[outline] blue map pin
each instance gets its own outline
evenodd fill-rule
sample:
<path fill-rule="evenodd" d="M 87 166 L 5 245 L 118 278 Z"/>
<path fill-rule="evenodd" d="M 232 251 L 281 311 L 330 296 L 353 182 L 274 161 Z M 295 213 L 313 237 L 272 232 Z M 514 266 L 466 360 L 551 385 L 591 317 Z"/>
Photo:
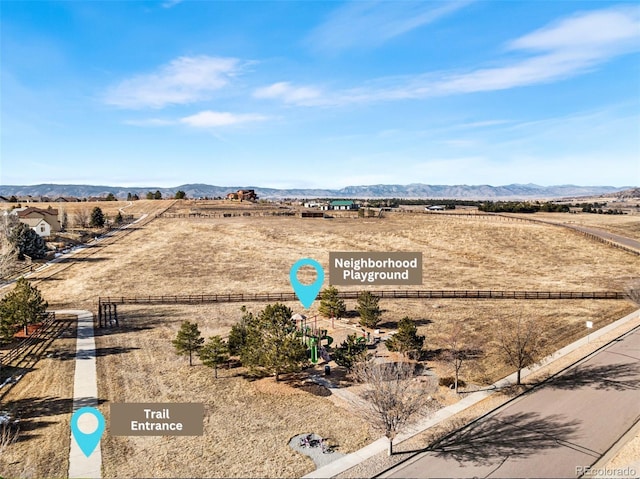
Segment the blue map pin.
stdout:
<path fill-rule="evenodd" d="M 71 419 L 71 427 L 73 436 L 81 450 L 87 458 L 89 457 L 95 449 L 100 440 L 105 428 L 105 421 L 103 416 L 98 409 L 91 407 L 83 407 L 75 411 Z M 91 433 L 83 433 L 78 426 L 79 418 L 85 414 L 93 415 L 97 421 L 97 428 Z"/>
<path fill-rule="evenodd" d="M 321 265 L 315 260 L 308 258 L 299 259 L 291 268 L 290 273 L 290 281 L 295 293 L 305 308 L 305 309 L 309 309 L 318 295 L 324 281 L 324 271 Z M 311 285 L 306 285 L 299 282 L 297 278 L 297 273 L 300 268 L 307 265 L 312 267 L 316 270 L 317 276 L 315 281 Z"/>

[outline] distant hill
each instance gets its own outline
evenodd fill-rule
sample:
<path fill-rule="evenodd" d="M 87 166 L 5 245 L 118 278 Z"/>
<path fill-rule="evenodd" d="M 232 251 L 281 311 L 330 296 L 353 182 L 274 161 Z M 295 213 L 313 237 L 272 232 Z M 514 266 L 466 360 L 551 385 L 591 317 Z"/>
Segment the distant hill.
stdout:
<path fill-rule="evenodd" d="M 256 186 L 218 186 L 203 184 L 187 184 L 169 188 L 46 184 L 25 186 L 15 185 L 0 185 L 0 196 L 44 196 L 54 199 L 61 196 L 72 196 L 82 198 L 93 196 L 101 197 L 111 193 L 124 200 L 130 192 L 144 198 L 147 192 L 159 190 L 165 198 L 173 196 L 178 190 L 185 191 L 188 198 L 210 197 L 220 197 L 240 189 L 254 189 L 259 197 L 266 199 L 289 198 L 321 198 L 325 197 L 338 198 L 398 198 L 497 199 L 567 198 L 608 194 L 634 188 L 630 187 L 560 185 L 546 187 L 533 184 L 514 184 L 501 186 L 481 185 L 429 185 L 416 183 L 407 185 L 382 185 L 350 186 L 339 189 L 284 189 L 264 188 Z"/>
<path fill-rule="evenodd" d="M 640 188 L 632 188 L 630 189 L 623 190 L 615 193 L 612 195 L 615 197 L 623 199 L 629 199 L 640 198 Z"/>

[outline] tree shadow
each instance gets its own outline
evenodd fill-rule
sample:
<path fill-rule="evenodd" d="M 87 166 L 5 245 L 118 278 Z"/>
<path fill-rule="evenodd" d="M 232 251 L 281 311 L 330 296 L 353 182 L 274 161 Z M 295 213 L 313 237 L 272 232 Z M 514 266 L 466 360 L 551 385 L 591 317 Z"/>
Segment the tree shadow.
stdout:
<path fill-rule="evenodd" d="M 49 397 L 29 398 L 4 402 L 2 405 L 2 410 L 8 412 L 10 416 L 17 422 L 13 423 L 19 428 L 19 435 L 16 442 L 24 442 L 35 438 L 42 435 L 36 432 L 60 421 L 49 418 L 61 415 L 71 414 L 73 411 L 74 402 L 72 398 Z M 103 399 L 99 399 L 97 404 L 102 404 L 107 401 Z M 91 398 L 91 405 L 95 405 L 95 398 Z"/>
<path fill-rule="evenodd" d="M 614 390 L 619 391 L 640 389 L 640 363 L 633 363 L 585 366 L 577 366 L 567 373 L 543 381 L 545 387 L 569 390 L 589 386 L 599 390 Z"/>
<path fill-rule="evenodd" d="M 436 441 L 424 449 L 404 452 L 430 452 L 439 457 L 450 457 L 460 462 L 470 462 L 483 465 L 493 464 L 496 458 L 524 458 L 543 450 L 556 448 L 560 445 L 577 448 L 584 452 L 584 448 L 573 444 L 580 421 L 575 420 L 569 421 L 563 420 L 564 416 L 556 414 L 543 417 L 537 413 L 525 412 L 502 416 L 494 416 L 486 420 L 473 423 L 443 438 Z M 593 456 L 597 457 L 598 453 L 594 451 Z"/>

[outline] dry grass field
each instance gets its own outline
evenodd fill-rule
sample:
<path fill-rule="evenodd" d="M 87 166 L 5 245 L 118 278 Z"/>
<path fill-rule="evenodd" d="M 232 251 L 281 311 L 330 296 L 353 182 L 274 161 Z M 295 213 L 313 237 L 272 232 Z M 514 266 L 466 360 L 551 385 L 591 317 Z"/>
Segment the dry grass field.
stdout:
<path fill-rule="evenodd" d="M 24 376 L 5 394 L 4 389 L 0 389 L 1 398 L 0 409 L 10 411 L 20 420 L 20 433 L 18 441 L 0 452 L 0 477 L 41 478 L 66 477 L 68 473 L 68 453 L 70 445 L 70 422 L 72 407 L 75 360 L 75 322 L 59 319 L 67 324 L 59 337 L 53 341 L 46 354 L 24 372 Z M 54 352 L 55 356 L 47 357 Z"/>
<path fill-rule="evenodd" d="M 289 217 L 242 217 L 207 219 L 156 219 L 112 244 L 95 250 L 95 254 L 74 261 L 73 256 L 56 275 L 45 272 L 33 280 L 49 301 L 95 310 L 98 296 L 117 296 L 290 291 L 289 268 L 300 257 L 314 257 L 327 269 L 329 251 L 421 251 L 423 255 L 423 284 L 414 289 L 481 289 L 574 291 L 621 290 L 639 274 L 640 258 L 591 240 L 567 230 L 536 224 L 496 219 L 410 214 L 399 214 L 380 219 L 335 218 L 330 220 Z M 289 437 L 305 432 L 314 432 L 335 440 L 340 452 L 354 451 L 375 436 L 364 423 L 326 398 L 321 388 L 305 386 L 298 380 L 275 386 L 272 378 L 251 382 L 235 375 L 237 370 L 223 371 L 219 380 L 214 380 L 212 371 L 199 364 L 189 368 L 187 359 L 175 356 L 171 344 L 182 320 L 197 321 L 204 335 L 225 334 L 240 317 L 240 303 L 194 306 L 119 307 L 123 328 L 99 331 L 97 339 L 99 394 L 108 425 L 109 402 L 205 402 L 205 436 L 193 438 L 168 438 L 103 437 L 104 477 L 158 477 L 298 476 L 314 469 L 311 461 L 287 448 Z M 592 320 L 598 328 L 634 309 L 627 301 L 564 301 L 382 300 L 384 332 L 390 330 L 405 315 L 415 318 L 430 353 L 442 348 L 443 325 L 462 319 L 489 339 L 504 318 L 518 313 L 534 317 L 562 346 L 584 333 L 584 321 Z M 484 358 L 463 373 L 464 380 L 477 384 L 497 379 L 511 372 L 493 358 Z M 446 365 L 433 360 L 428 363 L 438 375 L 450 375 Z M 265 305 L 248 303 L 254 312 Z M 348 309 L 353 310 L 356 302 L 347 301 Z M 160 202 L 150 202 L 149 208 L 157 208 Z M 308 314 L 317 314 L 317 303 Z M 300 304 L 288 304 L 300 312 Z M 55 452 L 68 451 L 68 444 Z"/>
<path fill-rule="evenodd" d="M 327 269 L 329 251 L 421 251 L 423 255 L 423 285 L 413 288 L 434 289 L 507 289 L 567 291 L 623 290 L 631 279 L 638 276 L 640 258 L 591 241 L 576 233 L 542 225 L 480 218 L 436 217 L 432 215 L 400 215 L 379 220 L 343 219 L 324 220 L 281 217 L 240 217 L 213 219 L 158 219 L 53 277 L 39 284 L 46 297 L 56 302 L 62 301 L 94 307 L 98 296 L 109 296 L 290 291 L 289 270 L 293 263 L 303 257 L 314 257 Z"/>
<path fill-rule="evenodd" d="M 367 425 L 357 418 L 351 418 L 325 397 L 328 391 L 318 386 L 312 386 L 295 379 L 276 385 L 272 378 L 249 381 L 240 376 L 237 369 L 219 371 L 219 380 L 214 380 L 213 371 L 194 360 L 194 367 L 189 367 L 187 358 L 176 356 L 171 343 L 183 317 L 174 307 L 159 307 L 156 311 L 127 307 L 123 313 L 132 327 L 97 337 L 99 396 L 113 402 L 201 402 L 205 404 L 205 418 L 204 435 L 200 437 L 117 437 L 106 435 L 103 444 L 104 477 L 148 477 L 151 470 L 154 477 L 299 477 L 314 469 L 312 461 L 288 448 L 290 437 L 298 434 L 314 432 L 328 438 L 344 452 L 349 452 L 365 445 L 372 437 Z M 209 324 L 200 323 L 204 336 L 217 332 L 213 319 Z M 109 409 L 106 402 L 102 408 L 108 423 Z"/>
<path fill-rule="evenodd" d="M 582 226 L 598 228 L 616 234 L 638 240 L 640 240 L 640 214 L 630 215 L 613 215 L 582 213 L 578 214 L 556 213 L 537 213 L 530 218 L 562 223 L 572 224 Z M 526 214 L 521 217 L 527 218 Z"/>

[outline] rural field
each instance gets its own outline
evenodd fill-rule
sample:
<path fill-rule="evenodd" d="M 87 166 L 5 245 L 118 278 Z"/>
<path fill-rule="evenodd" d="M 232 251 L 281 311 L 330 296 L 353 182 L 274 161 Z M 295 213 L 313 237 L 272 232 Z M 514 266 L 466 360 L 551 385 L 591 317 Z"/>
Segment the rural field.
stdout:
<path fill-rule="evenodd" d="M 411 289 L 528 290 L 555 291 L 624 291 L 638 276 L 640 257 L 588 239 L 567 229 L 498 218 L 441 216 L 406 213 L 377 218 L 305 219 L 294 217 L 156 218 L 113 243 L 94 247 L 91 254 L 37 272 L 32 281 L 52 304 L 96 310 L 97 297 L 190 294 L 290 292 L 289 269 L 301 257 L 312 257 L 328 268 L 329 251 L 419 251 L 423 253 L 423 284 Z M 248 381 L 239 367 L 221 371 L 219 380 L 196 359 L 192 368 L 186 358 L 176 356 L 171 343 L 182 321 L 197 321 L 204 337 L 226 333 L 241 318 L 240 303 L 199 305 L 136 305 L 118 307 L 121 328 L 96 330 L 100 407 L 108 421 L 110 402 L 201 402 L 205 404 L 205 434 L 201 437 L 115 437 L 105 434 L 102 445 L 104 477 L 144 477 L 152 470 L 157 477 L 299 476 L 315 469 L 312 461 L 288 448 L 288 440 L 297 434 L 314 432 L 330 439 L 340 453 L 352 452 L 378 437 L 348 403 L 329 395 L 325 388 L 304 381 L 304 374 L 277 383 L 271 378 Z M 381 335 L 393 330 L 404 315 L 414 319 L 425 339 L 427 366 L 438 376 L 452 375 L 448 365 L 437 361 L 435 353 L 446 346 L 443 338 L 447 326 L 461 320 L 489 343 L 505 318 L 519 315 L 534 318 L 559 348 L 585 334 L 584 321 L 592 320 L 596 329 L 636 309 L 629 300 L 382 300 Z M 471 389 L 487 384 L 512 372 L 492 355 L 470 362 L 461 374 Z M 64 454 L 68 447 L 68 442 L 42 445 L 42 454 Z M 352 330 L 339 321 L 334 330 L 326 323 L 337 343 Z M 458 399 L 444 387 L 437 397 L 444 404 Z M 44 384 L 33 384 L 34 394 L 50 395 Z M 155 202 L 145 207 L 151 213 L 169 202 Z M 259 311 L 265 304 L 247 303 L 248 310 Z M 313 274 L 301 269 L 300 280 L 312 279 Z M 304 312 L 300 303 L 286 303 L 296 311 Z M 305 315 L 317 316 L 317 302 Z M 41 363 L 51 369 L 60 368 L 60 363 Z M 55 475 L 67 474 L 61 462 Z M 356 301 L 347 301 L 347 309 L 353 312 Z M 6 399 L 17 399 L 18 387 Z M 370 287 L 366 289 L 400 289 L 396 287 Z M 362 290 L 356 285 L 339 289 Z M 22 445 L 11 446 L 13 455 Z"/>
<path fill-rule="evenodd" d="M 609 232 L 637 240 L 640 240 L 640 215 L 617 215 L 595 214 L 584 213 L 579 214 L 537 213 L 531 218 L 544 220 L 602 229 Z M 521 215 L 524 219 L 528 216 Z"/>

